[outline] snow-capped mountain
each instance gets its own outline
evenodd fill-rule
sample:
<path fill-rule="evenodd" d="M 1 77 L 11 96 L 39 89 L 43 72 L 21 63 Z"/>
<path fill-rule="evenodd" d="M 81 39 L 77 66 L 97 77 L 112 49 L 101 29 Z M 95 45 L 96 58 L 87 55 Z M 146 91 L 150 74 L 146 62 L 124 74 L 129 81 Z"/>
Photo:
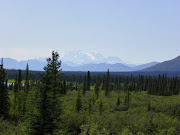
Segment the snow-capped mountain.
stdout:
<path fill-rule="evenodd" d="M 80 50 L 76 49 L 78 50 L 71 51 L 67 53 L 61 58 L 63 62 L 70 66 L 75 66 L 81 65 L 88 64 L 92 63 L 90 64 L 106 63 L 108 64 L 123 63 L 124 65 L 125 61 L 124 63 L 120 58 L 116 57 L 105 57 L 101 54 L 97 52 L 89 52 L 91 53 L 84 52 Z M 76 65 L 75 64 L 76 62 Z"/>

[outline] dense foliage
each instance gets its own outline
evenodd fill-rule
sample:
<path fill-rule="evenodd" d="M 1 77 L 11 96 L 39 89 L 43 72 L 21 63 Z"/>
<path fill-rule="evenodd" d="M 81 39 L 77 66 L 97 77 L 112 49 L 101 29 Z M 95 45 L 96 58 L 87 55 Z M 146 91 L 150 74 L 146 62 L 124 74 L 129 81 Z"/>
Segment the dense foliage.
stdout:
<path fill-rule="evenodd" d="M 1 61 L 0 70 L 0 117 L 4 117 L 6 119 L 8 116 L 9 107 L 8 100 L 8 91 L 6 85 L 5 86 L 6 78 L 5 69 L 3 67 L 3 60 Z"/>

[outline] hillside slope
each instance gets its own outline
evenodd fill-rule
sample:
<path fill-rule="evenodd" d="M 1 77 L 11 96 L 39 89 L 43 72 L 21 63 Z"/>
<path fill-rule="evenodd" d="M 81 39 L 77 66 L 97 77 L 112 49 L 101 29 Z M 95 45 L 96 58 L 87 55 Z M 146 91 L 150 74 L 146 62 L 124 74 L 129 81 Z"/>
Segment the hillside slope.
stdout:
<path fill-rule="evenodd" d="M 180 56 L 177 57 L 171 60 L 160 63 L 156 65 L 142 70 L 143 71 L 180 71 Z"/>

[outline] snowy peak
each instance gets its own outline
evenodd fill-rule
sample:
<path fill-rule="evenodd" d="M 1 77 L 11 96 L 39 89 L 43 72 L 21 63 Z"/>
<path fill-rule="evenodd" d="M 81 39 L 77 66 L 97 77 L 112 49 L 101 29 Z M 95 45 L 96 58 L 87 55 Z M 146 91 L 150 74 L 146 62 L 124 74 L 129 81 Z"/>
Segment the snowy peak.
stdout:
<path fill-rule="evenodd" d="M 101 63 L 113 64 L 118 63 L 126 63 L 124 62 L 119 58 L 117 57 L 107 57 L 107 58 L 105 57 L 101 54 L 97 52 L 84 52 L 80 50 L 73 50 L 75 51 L 71 51 L 67 53 L 62 57 L 62 61 L 66 62 L 70 62 L 70 61 L 74 63 L 76 63 L 80 65 L 94 63 L 94 64 Z"/>

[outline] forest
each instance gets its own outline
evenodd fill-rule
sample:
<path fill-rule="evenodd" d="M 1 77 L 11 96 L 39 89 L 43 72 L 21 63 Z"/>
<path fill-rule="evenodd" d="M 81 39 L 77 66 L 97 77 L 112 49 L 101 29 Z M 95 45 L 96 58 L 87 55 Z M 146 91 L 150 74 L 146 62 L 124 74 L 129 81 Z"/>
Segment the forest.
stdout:
<path fill-rule="evenodd" d="M 3 58 L 1 62 L 0 67 L 0 135 L 176 135 L 180 134 L 180 78 L 178 74 L 169 72 L 162 72 L 144 73 L 140 74 L 139 72 L 129 73 L 118 73 L 109 71 L 100 73 L 92 72 L 64 72 L 61 68 L 61 61 L 58 52 L 53 51 L 51 57 L 47 59 L 47 64 L 44 68 L 44 72 L 32 71 L 29 69 L 28 62 L 25 71 L 19 70 L 7 70 L 3 68 Z"/>

